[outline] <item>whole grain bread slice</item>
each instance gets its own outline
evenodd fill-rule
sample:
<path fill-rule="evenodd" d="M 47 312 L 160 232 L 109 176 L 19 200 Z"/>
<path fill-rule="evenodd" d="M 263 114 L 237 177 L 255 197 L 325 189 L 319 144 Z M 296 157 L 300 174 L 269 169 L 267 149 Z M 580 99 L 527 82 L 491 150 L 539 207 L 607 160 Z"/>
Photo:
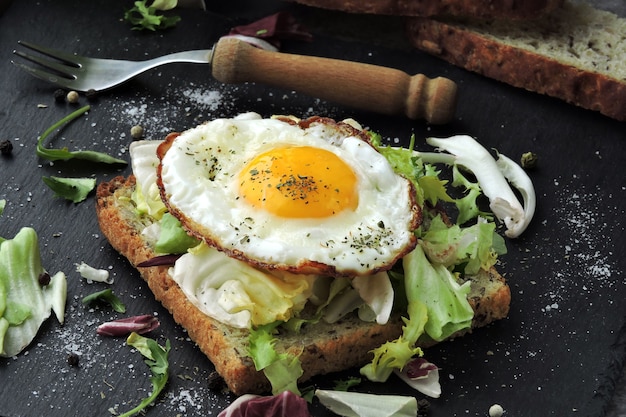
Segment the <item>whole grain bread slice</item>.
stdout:
<path fill-rule="evenodd" d="M 295 2 L 310 6 L 353 13 L 404 16 L 459 16 L 486 19 L 494 18 L 515 20 L 536 18 L 559 7 L 563 0 L 290 0 Z"/>
<path fill-rule="evenodd" d="M 466 19 L 410 18 L 407 23 L 407 36 L 414 46 L 458 66 L 517 87 L 554 97 L 584 108 L 597 111 L 612 118 L 622 121 L 626 120 L 626 20 L 612 13 L 594 8 L 584 1 L 566 0 L 562 7 L 539 19 L 515 22 L 496 20 L 483 21 Z"/>
<path fill-rule="evenodd" d="M 268 392 L 270 385 L 263 373 L 255 370 L 254 365 L 248 355 L 248 331 L 227 326 L 201 313 L 185 296 L 181 290 L 168 274 L 168 266 L 137 267 L 158 301 L 169 310 L 176 322 L 186 329 L 190 337 L 211 361 L 231 391 L 237 395 Z M 304 373 L 300 380 L 304 381 L 314 376 L 347 369 L 365 364 L 373 358 L 370 351 L 386 341 L 395 339 L 401 334 L 402 320 L 398 314 L 386 325 L 362 322 L 354 314 L 333 324 L 321 322 L 315 325 L 306 326 L 298 333 L 284 332 L 279 335 L 276 350 L 299 354 Z M 148 216 L 138 216 L 137 211 L 130 198 L 135 186 L 135 179 L 132 175 L 127 178 L 118 177 L 98 185 L 96 210 L 100 228 L 112 246 L 135 267 L 141 263 L 155 257 L 152 243 L 143 236 L 140 232 L 154 221 Z M 510 302 L 510 290 L 504 279 L 493 269 L 487 273 L 471 278 L 471 291 L 469 299 L 475 311 L 473 327 L 480 327 L 507 316 Z"/>

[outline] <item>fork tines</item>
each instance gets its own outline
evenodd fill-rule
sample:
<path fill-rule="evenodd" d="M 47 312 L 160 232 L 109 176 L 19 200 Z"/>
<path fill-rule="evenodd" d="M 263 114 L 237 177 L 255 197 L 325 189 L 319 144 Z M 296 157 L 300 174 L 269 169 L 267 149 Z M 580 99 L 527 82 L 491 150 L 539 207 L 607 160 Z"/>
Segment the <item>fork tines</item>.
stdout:
<path fill-rule="evenodd" d="M 41 56 L 27 53 L 14 49 L 13 54 L 39 65 L 48 71 L 11 60 L 11 63 L 26 71 L 36 77 L 55 84 L 62 85 L 66 82 L 72 81 L 76 79 L 74 72 L 82 66 L 72 59 L 73 55 L 63 52 L 33 44 L 25 41 L 18 41 L 18 44 L 53 59 L 47 59 Z"/>

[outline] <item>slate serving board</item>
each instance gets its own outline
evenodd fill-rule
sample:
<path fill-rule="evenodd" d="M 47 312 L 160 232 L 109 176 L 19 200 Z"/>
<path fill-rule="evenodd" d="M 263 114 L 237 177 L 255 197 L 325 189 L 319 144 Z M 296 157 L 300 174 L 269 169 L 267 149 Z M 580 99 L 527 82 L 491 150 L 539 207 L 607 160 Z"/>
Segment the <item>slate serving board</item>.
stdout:
<path fill-rule="evenodd" d="M 458 69 L 423 53 L 383 42 L 401 33 L 396 19 L 360 17 L 310 9 L 277 1 L 207 1 L 209 11 L 181 10 L 182 22 L 174 29 L 160 33 L 135 32 L 120 18 L 131 2 L 24 0 L 15 1 L 0 17 L 0 139 L 10 139 L 15 147 L 11 157 L 0 157 L 0 198 L 8 201 L 0 223 L 0 236 L 13 237 L 22 226 L 34 227 L 39 235 L 43 261 L 49 272 L 65 271 L 69 283 L 65 325 L 48 320 L 31 346 L 17 357 L 0 359 L 0 416 L 29 416 L 112 415 L 130 409 L 149 393 L 148 369 L 122 339 L 103 339 L 94 332 L 99 323 L 123 316 L 108 309 L 84 307 L 81 298 L 105 286 L 87 283 L 73 270 L 82 260 L 95 267 L 108 269 L 116 281 L 112 287 L 127 305 L 127 315 L 156 313 L 163 324 L 152 336 L 172 343 L 170 382 L 157 404 L 149 410 L 149 416 L 216 416 L 234 397 L 211 388 L 208 380 L 213 367 L 155 300 L 136 272 L 105 242 L 96 223 L 93 197 L 76 205 L 57 198 L 41 181 L 42 176 L 94 176 L 99 182 L 130 171 L 129 167 L 113 167 L 73 162 L 48 163 L 35 156 L 36 138 L 49 126 L 76 108 L 53 100 L 54 87 L 27 76 L 9 63 L 18 38 L 85 55 L 116 58 L 142 59 L 184 49 L 207 48 L 231 27 L 283 9 L 312 24 L 313 43 L 286 42 L 282 47 L 288 52 L 342 58 L 399 68 L 407 72 L 449 77 L 458 83 L 460 93 L 457 117 L 445 127 L 357 111 L 291 92 L 254 85 L 224 86 L 211 79 L 206 65 L 176 65 L 159 68 L 89 103 L 93 110 L 52 136 L 46 146 L 101 150 L 126 159 L 132 125 L 142 124 L 149 139 L 161 139 L 168 131 L 185 129 L 206 120 L 253 110 L 265 116 L 281 113 L 302 116 L 321 114 L 339 119 L 353 117 L 391 142 L 407 143 L 411 134 L 417 135 L 419 149 L 428 150 L 422 138 L 466 133 L 478 138 L 483 144 L 516 159 L 529 150 L 539 154 L 539 166 L 531 172 L 539 201 L 535 219 L 522 238 L 507 241 L 509 251 L 499 266 L 511 285 L 513 299 L 509 318 L 463 338 L 427 350 L 427 357 L 441 367 L 442 398 L 430 401 L 431 416 L 484 416 L 492 403 L 500 403 L 510 416 L 595 416 L 624 414 L 625 405 L 620 396 L 625 336 L 624 240 L 626 141 L 624 124 L 543 96 L 510 87 Z M 395 379 L 384 385 L 364 382 L 358 390 L 378 393 L 415 394 Z M 313 380 L 317 387 L 331 387 L 334 380 L 359 374 L 354 370 Z M 79 355 L 79 366 L 70 366 L 66 359 L 71 352 Z M 316 404 L 311 409 L 315 416 L 332 415 Z M 363 27 L 361 20 L 376 26 Z"/>

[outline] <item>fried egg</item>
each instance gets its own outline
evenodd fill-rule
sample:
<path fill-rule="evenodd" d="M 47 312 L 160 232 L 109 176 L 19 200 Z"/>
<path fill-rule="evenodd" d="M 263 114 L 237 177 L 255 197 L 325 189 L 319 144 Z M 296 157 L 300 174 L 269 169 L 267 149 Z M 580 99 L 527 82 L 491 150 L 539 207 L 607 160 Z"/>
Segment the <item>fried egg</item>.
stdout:
<path fill-rule="evenodd" d="M 260 268 L 282 270 L 296 273 L 341 276 L 365 275 L 388 269 L 400 258 L 416 246 L 414 231 L 421 221 L 421 212 L 414 199 L 414 188 L 408 180 L 396 174 L 386 159 L 369 143 L 367 134 L 345 123 L 318 117 L 300 121 L 288 118 L 262 118 L 255 113 L 230 119 L 217 119 L 176 135 L 170 135 L 158 149 L 159 163 L 157 181 L 164 203 L 190 233 L 231 256 Z"/>

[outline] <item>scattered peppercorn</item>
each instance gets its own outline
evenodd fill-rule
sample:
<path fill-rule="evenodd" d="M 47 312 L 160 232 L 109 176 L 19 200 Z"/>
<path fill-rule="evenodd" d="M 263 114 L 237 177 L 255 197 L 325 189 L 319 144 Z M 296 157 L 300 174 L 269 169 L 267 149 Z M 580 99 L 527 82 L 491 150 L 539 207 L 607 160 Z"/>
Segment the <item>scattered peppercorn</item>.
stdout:
<path fill-rule="evenodd" d="M 209 389 L 218 391 L 219 390 L 223 389 L 225 385 L 225 383 L 224 379 L 220 376 L 218 372 L 214 371 L 212 371 L 208 376 L 207 380 Z"/>
<path fill-rule="evenodd" d="M 72 352 L 68 354 L 67 361 L 68 364 L 73 367 L 78 367 L 79 363 L 79 358 L 78 354 Z"/>
<path fill-rule="evenodd" d="M 143 127 L 139 125 L 134 125 L 130 130 L 131 137 L 134 139 L 139 139 L 143 137 L 144 131 Z"/>
<path fill-rule="evenodd" d="M 49 274 L 50 273 L 44 272 L 38 276 L 38 281 L 41 286 L 47 286 L 50 282 L 51 278 Z"/>
<path fill-rule="evenodd" d="M 72 90 L 68 92 L 66 98 L 68 102 L 74 104 L 74 103 L 78 103 L 79 99 L 79 95 L 78 92 Z"/>
<path fill-rule="evenodd" d="M 532 152 L 527 152 L 522 154 L 521 160 L 521 164 L 522 168 L 527 169 L 533 169 L 537 166 L 538 158 L 537 154 L 536 154 Z"/>
<path fill-rule="evenodd" d="M 97 91 L 94 89 L 90 89 L 85 92 L 85 98 L 86 96 L 87 100 L 92 101 L 96 99 L 97 97 Z"/>
<path fill-rule="evenodd" d="M 426 399 L 421 399 L 419 400 L 418 401 L 418 410 L 417 417 L 426 417 L 429 415 L 430 409 L 430 402 Z"/>
<path fill-rule="evenodd" d="M 9 155 L 12 153 L 13 147 L 12 142 L 9 140 L 2 140 L 4 141 L 0 141 L 0 153 L 3 155 Z"/>
<path fill-rule="evenodd" d="M 58 89 L 54 91 L 54 98 L 56 102 L 64 102 L 67 94 L 65 90 L 61 89 Z"/>

